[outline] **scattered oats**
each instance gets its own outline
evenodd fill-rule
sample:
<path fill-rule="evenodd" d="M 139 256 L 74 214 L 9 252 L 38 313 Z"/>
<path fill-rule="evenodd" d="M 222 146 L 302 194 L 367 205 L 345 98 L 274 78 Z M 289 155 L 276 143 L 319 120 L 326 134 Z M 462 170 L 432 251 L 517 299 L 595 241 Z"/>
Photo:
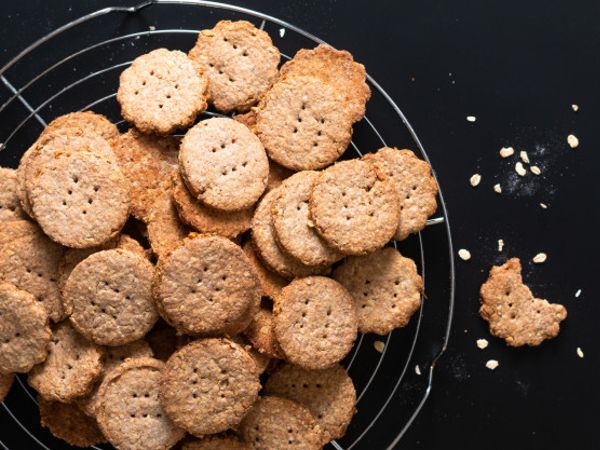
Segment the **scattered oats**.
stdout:
<path fill-rule="evenodd" d="M 496 360 L 488 360 L 485 365 L 487 369 L 494 370 L 499 366 L 499 362 Z"/>
<path fill-rule="evenodd" d="M 577 112 L 579 108 L 580 107 L 576 104 L 572 104 L 571 107 L 574 112 Z"/>
<path fill-rule="evenodd" d="M 481 181 L 482 178 L 480 174 L 475 174 L 471 176 L 469 180 L 471 185 L 471 186 L 475 187 L 479 185 Z"/>
<path fill-rule="evenodd" d="M 500 194 L 502 193 L 502 189 L 500 184 L 495 184 L 493 188 L 496 193 Z"/>
<path fill-rule="evenodd" d="M 477 339 L 476 343 L 478 348 L 482 350 L 488 347 L 489 342 L 485 339 Z"/>
<path fill-rule="evenodd" d="M 584 358 L 584 354 L 581 348 L 579 347 L 577 347 L 576 351 L 578 356 L 583 359 Z"/>
<path fill-rule="evenodd" d="M 149 28 L 150 31 L 154 31 L 156 30 L 156 26 L 152 25 L 150 25 Z"/>
<path fill-rule="evenodd" d="M 582 292 L 582 290 L 580 289 L 578 289 L 575 294 L 575 298 L 579 298 Z"/>
<path fill-rule="evenodd" d="M 526 151 L 520 151 L 520 157 L 523 162 L 523 163 L 528 164 L 530 163 L 530 161 L 528 157 L 528 155 Z"/>
<path fill-rule="evenodd" d="M 285 28 L 280 28 L 279 31 L 280 38 L 283 38 L 285 34 L 286 30 Z"/>
<path fill-rule="evenodd" d="M 464 332 L 465 334 L 469 332 L 468 331 L 467 329 L 464 329 Z"/>
<path fill-rule="evenodd" d="M 548 207 L 548 205 L 544 203 L 541 203 L 539 204 L 542 209 L 547 209 Z"/>
<path fill-rule="evenodd" d="M 514 148 L 512 147 L 502 147 L 499 152 L 499 153 L 502 158 L 506 158 L 512 156 L 515 152 Z"/>
<path fill-rule="evenodd" d="M 498 251 L 501 252 L 503 251 L 504 243 L 503 239 L 499 239 L 498 242 Z"/>
<path fill-rule="evenodd" d="M 471 257 L 471 253 L 466 249 L 459 249 L 458 254 L 461 259 L 465 261 L 468 261 Z"/>
<path fill-rule="evenodd" d="M 519 175 L 520 176 L 525 177 L 523 176 L 527 175 L 527 172 L 523 166 L 523 163 L 520 161 L 515 164 L 515 170 Z"/>
<path fill-rule="evenodd" d="M 547 259 L 547 255 L 544 253 L 537 253 L 539 254 L 535 255 L 533 259 L 532 258 L 533 263 L 538 264 L 544 263 Z"/>
<path fill-rule="evenodd" d="M 575 135 L 571 134 L 567 136 L 567 140 L 568 144 L 573 149 L 578 147 L 579 145 L 579 140 Z"/>
<path fill-rule="evenodd" d="M 385 343 L 381 341 L 377 340 L 375 341 L 374 341 L 373 345 L 375 349 L 376 350 L 380 353 L 384 353 L 383 352 L 385 348 Z"/>
<path fill-rule="evenodd" d="M 477 120 L 475 116 L 467 116 L 466 119 L 468 122 L 472 122 L 471 123 L 476 121 Z"/>
<path fill-rule="evenodd" d="M 421 375 L 421 371 L 419 367 L 419 365 L 415 365 L 415 373 L 420 376 Z"/>
<path fill-rule="evenodd" d="M 541 174 L 541 170 L 538 166 L 534 165 L 532 165 L 531 167 L 530 165 L 530 170 L 534 175 L 539 176 Z"/>

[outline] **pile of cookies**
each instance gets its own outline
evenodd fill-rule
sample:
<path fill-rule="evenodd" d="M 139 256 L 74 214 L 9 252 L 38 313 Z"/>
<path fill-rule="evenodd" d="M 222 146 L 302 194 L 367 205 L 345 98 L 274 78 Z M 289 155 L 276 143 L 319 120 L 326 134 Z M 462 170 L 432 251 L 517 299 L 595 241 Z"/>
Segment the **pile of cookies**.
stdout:
<path fill-rule="evenodd" d="M 84 447 L 107 441 L 118 449 L 167 449 L 182 441 L 184 449 L 316 449 L 344 435 L 355 411 L 356 389 L 340 363 L 350 352 L 359 332 L 384 335 L 407 324 L 420 305 L 423 285 L 414 262 L 386 244 L 420 231 L 436 208 L 437 189 L 429 165 L 407 150 L 383 148 L 362 158 L 336 162 L 350 143 L 353 124 L 363 118 L 370 93 L 364 68 L 347 53 L 324 45 L 301 51 L 279 69 L 280 55 L 267 33 L 244 21 L 221 21 L 211 30 L 203 30 L 190 54 L 160 48 L 138 58 L 121 75 L 117 98 L 131 128 L 123 134 L 103 116 L 90 112 L 72 113 L 55 119 L 24 154 L 17 170 L 0 169 L 0 399 L 6 395 L 15 373 L 27 373 L 28 384 L 37 391 L 42 425 L 70 444 Z M 197 121 L 209 105 L 224 116 Z M 187 128 L 182 139 L 171 134 Z"/>

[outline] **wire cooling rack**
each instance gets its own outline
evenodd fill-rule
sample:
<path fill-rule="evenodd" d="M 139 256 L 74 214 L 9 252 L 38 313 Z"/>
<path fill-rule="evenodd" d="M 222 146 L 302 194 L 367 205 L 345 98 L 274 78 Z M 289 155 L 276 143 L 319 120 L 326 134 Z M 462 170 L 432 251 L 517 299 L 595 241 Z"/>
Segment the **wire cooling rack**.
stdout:
<path fill-rule="evenodd" d="M 81 17 L 57 29 L 30 45 L 0 69 L 0 121 L 0 165 L 16 167 L 21 156 L 51 119 L 68 112 L 89 109 L 104 114 L 124 129 L 126 125 L 121 118 L 115 96 L 119 75 L 137 56 L 159 47 L 186 51 L 193 46 L 199 29 L 212 27 L 219 19 L 247 20 L 269 33 L 282 54 L 282 62 L 288 60 L 301 48 L 311 48 L 324 41 L 301 29 L 263 13 L 232 5 L 198 0 L 150 0 L 133 7 L 108 7 Z M 407 327 L 383 337 L 368 335 L 360 336 L 353 350 L 344 363 L 357 388 L 357 413 L 345 437 L 329 445 L 338 450 L 365 449 L 392 449 L 397 445 L 420 411 L 432 391 L 434 370 L 438 359 L 446 349 L 453 314 L 455 281 L 452 238 L 446 205 L 440 188 L 438 214 L 424 231 L 394 245 L 405 255 L 415 259 L 426 285 L 426 293 L 420 309 Z M 412 148 L 425 160 L 429 159 L 418 137 L 399 107 L 379 84 L 368 76 L 373 95 L 367 106 L 367 118 L 355 125 L 352 143 L 343 158 L 356 157 L 385 145 Z M 11 392 L 0 410 L 0 448 L 12 450 L 27 448 L 57 449 L 70 448 L 40 427 L 35 393 L 26 385 L 26 377 L 19 375 Z M 376 350 L 373 343 L 379 339 L 385 344 L 382 353 Z M 208 110 L 204 115 L 219 115 Z M 105 444 L 95 449 L 111 448 Z"/>

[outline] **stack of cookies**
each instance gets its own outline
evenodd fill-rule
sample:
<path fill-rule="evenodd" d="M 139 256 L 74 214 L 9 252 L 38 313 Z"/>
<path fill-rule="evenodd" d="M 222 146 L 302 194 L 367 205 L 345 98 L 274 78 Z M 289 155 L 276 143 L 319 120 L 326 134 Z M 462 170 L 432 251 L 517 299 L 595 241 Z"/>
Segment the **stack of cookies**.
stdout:
<path fill-rule="evenodd" d="M 70 444 L 85 447 L 107 441 L 118 449 L 168 449 L 183 441 L 183 449 L 317 449 L 344 435 L 355 411 L 356 389 L 340 363 L 352 349 L 358 333 L 386 334 L 407 324 L 420 305 L 424 285 L 414 262 L 386 244 L 420 231 L 436 208 L 437 189 L 429 165 L 409 151 L 385 147 L 362 158 L 337 162 L 350 142 L 353 124 L 363 118 L 370 93 L 364 68 L 348 53 L 323 45 L 299 53 L 279 69 L 280 55 L 267 33 L 244 21 L 223 21 L 203 32 L 189 54 L 160 48 L 138 58 L 121 75 L 117 98 L 131 128 L 122 133 L 104 117 L 92 112 L 71 113 L 54 120 L 23 156 L 17 171 L 0 168 L 0 399 L 6 396 L 15 373 L 28 373 L 28 384 L 38 392 L 42 426 Z M 223 117 L 196 120 L 209 105 Z M 186 129 L 182 139 L 171 134 Z"/>

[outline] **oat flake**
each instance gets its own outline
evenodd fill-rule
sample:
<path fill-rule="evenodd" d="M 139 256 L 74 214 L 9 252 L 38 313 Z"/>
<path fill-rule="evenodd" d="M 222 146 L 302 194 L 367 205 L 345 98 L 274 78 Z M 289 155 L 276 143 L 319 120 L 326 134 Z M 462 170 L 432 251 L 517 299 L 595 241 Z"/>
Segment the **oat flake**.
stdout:
<path fill-rule="evenodd" d="M 530 170 L 534 175 L 539 176 L 541 174 L 541 170 L 538 166 L 532 165 L 531 167 L 530 165 Z"/>
<path fill-rule="evenodd" d="M 583 359 L 584 358 L 584 354 L 581 348 L 579 347 L 577 347 L 576 351 L 578 356 Z"/>
<path fill-rule="evenodd" d="M 475 174 L 471 176 L 469 180 L 471 185 L 471 186 L 475 187 L 479 185 L 481 181 L 482 178 L 480 174 Z"/>
<path fill-rule="evenodd" d="M 489 344 L 487 340 L 485 339 L 478 339 L 476 342 L 477 347 L 482 350 L 488 347 Z"/>
<path fill-rule="evenodd" d="M 503 239 L 499 239 L 498 242 L 498 251 L 501 252 L 503 251 L 504 243 Z"/>
<path fill-rule="evenodd" d="M 522 163 L 521 161 L 517 162 L 515 166 L 515 170 L 519 176 L 525 176 L 527 172 Z"/>
<path fill-rule="evenodd" d="M 539 254 L 535 255 L 532 261 L 536 264 L 539 264 L 544 263 L 547 259 L 547 255 L 544 253 L 537 253 Z"/>
<path fill-rule="evenodd" d="M 502 189 L 500 184 L 495 184 L 493 188 L 496 193 L 500 194 L 502 193 Z"/>
<path fill-rule="evenodd" d="M 384 353 L 383 352 L 385 348 L 385 343 L 381 341 L 377 340 L 375 341 L 374 341 L 373 345 L 375 349 L 376 350 L 380 353 Z"/>
<path fill-rule="evenodd" d="M 467 261 L 471 258 L 471 254 L 468 250 L 464 249 L 460 249 L 458 252 L 459 257 L 463 260 L 466 261 Z"/>
<path fill-rule="evenodd" d="M 512 156 L 515 152 L 514 148 L 512 147 L 502 147 L 499 152 L 499 154 L 502 158 L 506 158 Z"/>
<path fill-rule="evenodd" d="M 419 365 L 415 365 L 415 372 L 417 375 L 421 375 L 421 369 L 420 371 Z"/>
<path fill-rule="evenodd" d="M 485 367 L 491 370 L 495 370 L 499 365 L 499 362 L 496 360 L 488 360 L 486 363 Z"/>
<path fill-rule="evenodd" d="M 577 112 L 579 110 L 579 106 L 576 104 L 572 104 L 571 107 L 574 112 Z"/>
<path fill-rule="evenodd" d="M 520 157 L 523 162 L 524 163 L 529 164 L 530 162 L 528 155 L 526 151 L 520 151 Z"/>
<path fill-rule="evenodd" d="M 468 122 L 472 122 L 471 123 L 476 121 L 477 120 L 475 116 L 467 116 L 466 119 Z"/>
<path fill-rule="evenodd" d="M 571 134 L 567 136 L 567 139 L 568 145 L 573 149 L 578 147 L 579 145 L 579 140 L 575 135 Z"/>

